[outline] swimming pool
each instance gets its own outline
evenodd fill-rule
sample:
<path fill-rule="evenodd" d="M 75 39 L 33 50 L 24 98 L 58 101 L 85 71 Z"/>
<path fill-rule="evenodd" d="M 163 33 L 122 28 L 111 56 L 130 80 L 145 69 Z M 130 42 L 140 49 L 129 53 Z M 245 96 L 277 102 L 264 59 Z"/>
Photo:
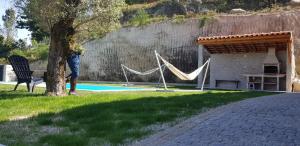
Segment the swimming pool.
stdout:
<path fill-rule="evenodd" d="M 131 91 L 146 90 L 142 88 L 125 87 L 119 86 L 113 86 L 99 85 L 83 84 L 77 84 L 76 87 L 77 90 L 95 91 Z M 66 87 L 68 89 L 70 89 L 70 84 L 67 84 Z"/>

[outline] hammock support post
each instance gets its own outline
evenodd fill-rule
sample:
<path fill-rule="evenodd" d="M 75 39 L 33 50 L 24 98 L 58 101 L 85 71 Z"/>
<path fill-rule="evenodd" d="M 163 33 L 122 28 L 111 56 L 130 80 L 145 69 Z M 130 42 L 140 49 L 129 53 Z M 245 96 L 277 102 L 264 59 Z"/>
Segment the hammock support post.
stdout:
<path fill-rule="evenodd" d="M 158 83 L 157 82 L 157 87 L 161 86 L 160 85 L 160 83 L 162 79 L 162 77 L 160 77 Z M 166 66 L 163 66 L 162 72 L 163 71 L 164 73 Z"/>
<path fill-rule="evenodd" d="M 124 69 L 123 64 L 121 64 L 121 67 L 126 80 L 127 84 L 128 87 L 129 85 L 129 83 L 126 73 Z"/>
<path fill-rule="evenodd" d="M 161 78 L 164 84 L 165 90 L 168 90 L 166 84 L 163 74 L 163 73 L 160 62 L 158 56 L 156 49 L 155 51 L 155 55 L 159 68 L 161 74 Z"/>
<path fill-rule="evenodd" d="M 204 75 L 202 84 L 201 89 L 201 91 L 203 91 L 206 78 L 208 70 L 210 63 L 210 57 L 209 59 L 206 66 L 206 70 Z"/>

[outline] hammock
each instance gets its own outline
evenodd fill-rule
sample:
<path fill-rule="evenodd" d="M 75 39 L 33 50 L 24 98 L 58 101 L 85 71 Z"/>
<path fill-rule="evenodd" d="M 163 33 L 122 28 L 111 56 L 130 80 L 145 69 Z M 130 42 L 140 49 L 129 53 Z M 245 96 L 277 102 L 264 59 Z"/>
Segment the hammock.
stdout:
<path fill-rule="evenodd" d="M 151 69 L 147 71 L 141 72 L 131 69 L 128 67 L 122 64 L 120 65 L 123 67 L 128 71 L 135 74 L 144 76 L 147 75 L 151 74 L 157 71 L 158 69 L 159 71 L 159 67 L 152 69 Z"/>
<path fill-rule="evenodd" d="M 161 69 L 159 67 L 152 69 L 142 72 L 134 70 L 122 64 L 121 63 L 121 67 L 123 71 L 123 73 L 125 77 L 127 84 L 128 85 L 129 85 L 129 81 L 126 74 L 125 69 L 130 72 L 138 75 L 145 76 L 153 73 Z M 159 85 L 161 79 L 161 77 L 158 82 Z M 161 65 L 164 67 L 165 67 L 165 65 Z M 164 68 L 163 69 L 164 71 Z"/>
<path fill-rule="evenodd" d="M 157 53 L 157 55 L 163 62 L 166 67 L 175 75 L 182 80 L 193 80 L 198 77 L 198 76 L 202 71 L 207 64 L 209 63 L 210 59 L 206 61 L 207 62 L 200 67 L 194 71 L 188 74 L 185 73 L 181 71 L 173 65 L 167 61 L 159 55 Z"/>

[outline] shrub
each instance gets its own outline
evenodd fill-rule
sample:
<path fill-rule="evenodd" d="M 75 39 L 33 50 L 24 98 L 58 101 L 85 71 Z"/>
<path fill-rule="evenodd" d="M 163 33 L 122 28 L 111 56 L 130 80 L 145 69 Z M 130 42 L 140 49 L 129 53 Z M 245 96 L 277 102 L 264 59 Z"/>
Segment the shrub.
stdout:
<path fill-rule="evenodd" d="M 186 16 L 184 15 L 174 15 L 172 18 L 172 22 L 179 24 L 184 22 L 186 20 Z"/>
<path fill-rule="evenodd" d="M 204 27 L 207 23 L 209 23 L 214 20 L 216 15 L 217 15 L 217 13 L 213 11 L 210 11 L 205 14 L 199 15 L 198 17 L 200 21 L 199 20 L 199 24 L 200 28 Z"/>
<path fill-rule="evenodd" d="M 166 1 L 162 1 L 159 3 L 154 7 L 147 9 L 147 11 L 149 11 L 154 15 L 164 15 L 170 18 L 174 16 L 175 15 L 186 15 L 187 13 L 185 6 L 183 3 L 178 2 L 171 0 L 164 0 Z"/>
<path fill-rule="evenodd" d="M 10 52 L 10 55 L 18 55 L 22 56 L 26 58 L 30 61 L 42 60 L 46 60 L 48 56 L 48 45 L 44 44 L 33 44 L 34 47 L 30 49 L 26 50 L 16 49 Z"/>
<path fill-rule="evenodd" d="M 149 3 L 158 1 L 160 0 L 125 0 L 126 3 L 131 5 L 132 4 L 136 4 Z"/>
<path fill-rule="evenodd" d="M 141 26 L 146 25 L 150 23 L 150 17 L 148 13 L 143 9 L 141 10 L 139 10 L 133 18 L 129 21 L 130 25 L 135 26 Z"/>
<path fill-rule="evenodd" d="M 8 62 L 6 58 L 0 58 L 0 64 L 8 64 Z"/>

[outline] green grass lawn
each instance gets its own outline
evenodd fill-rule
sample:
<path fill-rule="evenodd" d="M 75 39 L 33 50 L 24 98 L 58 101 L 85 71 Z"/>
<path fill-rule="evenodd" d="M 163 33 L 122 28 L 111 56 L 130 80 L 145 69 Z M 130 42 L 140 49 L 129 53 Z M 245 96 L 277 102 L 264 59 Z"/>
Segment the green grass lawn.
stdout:
<path fill-rule="evenodd" d="M 13 86 L 7 85 L 0 85 L 0 143 L 7 145 L 58 145 L 62 146 L 91 145 L 102 145 L 109 144 L 113 145 L 126 144 L 155 132 L 157 125 L 173 122 L 177 119 L 187 118 L 206 109 L 226 104 L 230 102 L 236 101 L 248 98 L 272 94 L 273 93 L 259 92 L 227 91 L 191 92 L 112 92 L 101 93 L 79 92 L 80 96 L 54 97 L 43 96 L 43 89 L 38 88 L 35 94 L 26 93 L 25 87 L 21 87 L 17 92 L 12 92 Z"/>

